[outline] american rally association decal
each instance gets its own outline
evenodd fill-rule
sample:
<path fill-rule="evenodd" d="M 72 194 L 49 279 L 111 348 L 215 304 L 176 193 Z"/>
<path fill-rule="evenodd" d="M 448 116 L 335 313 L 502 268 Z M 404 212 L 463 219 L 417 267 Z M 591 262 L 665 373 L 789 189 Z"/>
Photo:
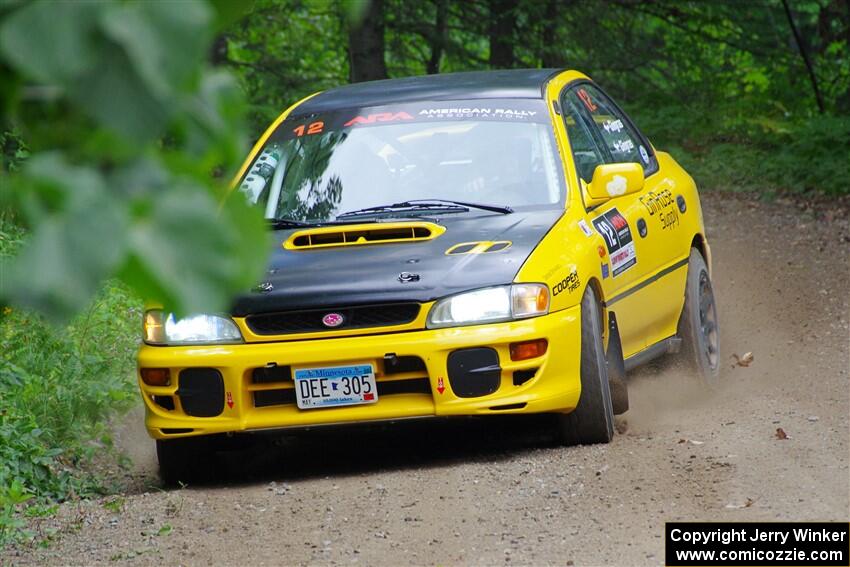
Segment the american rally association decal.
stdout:
<path fill-rule="evenodd" d="M 630 228 L 625 218 L 617 209 L 613 208 L 592 220 L 594 227 L 603 236 L 608 250 L 612 273 L 612 277 L 617 277 L 637 263 L 635 248 Z"/>

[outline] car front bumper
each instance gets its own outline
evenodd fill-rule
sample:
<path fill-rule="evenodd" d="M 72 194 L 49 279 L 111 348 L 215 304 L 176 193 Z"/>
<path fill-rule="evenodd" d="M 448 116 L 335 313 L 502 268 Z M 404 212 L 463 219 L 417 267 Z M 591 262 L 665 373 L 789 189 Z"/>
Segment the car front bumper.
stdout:
<path fill-rule="evenodd" d="M 338 338 L 227 345 L 165 347 L 142 345 L 138 355 L 138 369 L 168 368 L 172 379 L 169 386 L 151 386 L 138 379 L 146 410 L 146 427 L 153 438 L 161 439 L 199 435 L 413 418 L 417 417 L 514 413 L 568 412 L 576 407 L 580 393 L 580 306 L 535 318 L 495 324 Z M 346 365 L 365 362 L 374 365 L 379 394 L 377 403 L 301 410 L 295 404 L 292 380 L 262 380 L 263 369 L 272 366 L 289 369 Z M 483 347 L 495 350 L 498 360 L 492 393 L 463 397 L 457 396 L 449 370 L 449 357 L 452 352 Z M 197 395 L 180 383 L 187 368 L 220 374 L 223 392 L 218 388 L 220 414 L 208 417 L 190 416 L 188 395 Z M 542 356 L 519 361 L 511 361 L 510 344 L 545 338 L 549 346 Z M 389 365 L 394 360 L 419 360 L 420 364 L 394 371 Z"/>

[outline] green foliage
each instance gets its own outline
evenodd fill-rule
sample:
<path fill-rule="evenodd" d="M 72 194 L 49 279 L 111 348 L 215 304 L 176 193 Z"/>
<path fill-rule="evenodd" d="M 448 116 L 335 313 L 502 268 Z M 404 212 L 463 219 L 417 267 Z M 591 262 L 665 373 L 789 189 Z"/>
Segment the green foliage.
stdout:
<path fill-rule="evenodd" d="M 141 305 L 119 284 L 109 283 L 86 311 L 66 327 L 57 328 L 33 313 L 5 307 L 0 314 L 0 349 L 5 354 L 0 360 L 0 546 L 11 539 L 27 535 L 19 513 L 28 499 L 45 508 L 49 502 L 100 493 L 108 489 L 92 464 L 112 448 L 107 425 L 109 416 L 117 409 L 127 408 L 137 395 L 133 373 L 133 353 L 137 346 Z"/>
<path fill-rule="evenodd" d="M 692 175 L 700 187 L 721 190 L 771 192 L 784 191 L 801 193 L 815 191 L 830 194 L 847 194 L 850 190 L 845 180 L 850 176 L 850 116 L 827 115 L 793 119 L 786 117 L 754 115 L 732 108 L 712 113 L 695 112 L 692 107 L 670 106 L 663 109 L 639 109 L 636 113 L 639 124 L 657 147 L 670 152 Z"/>
<path fill-rule="evenodd" d="M 786 190 L 837 193 L 850 191 L 843 181 L 850 158 L 846 134 L 846 117 L 850 111 L 850 17 L 846 4 L 835 0 L 793 0 L 794 21 L 804 38 L 828 112 L 818 117 L 812 89 L 780 1 L 749 5 L 738 2 L 709 2 L 589 0 L 578 4 L 549 0 L 518 0 L 511 2 L 440 0 L 383 0 L 385 62 L 391 77 L 424 74 L 436 52 L 440 72 L 487 69 L 495 6 L 513 5 L 512 55 L 514 67 L 562 66 L 586 71 L 633 114 L 658 148 L 669 150 L 688 167 L 703 187 L 742 190 Z M 349 62 L 339 5 L 309 0 L 260 0 L 248 16 L 226 30 L 227 62 L 237 73 L 251 100 L 253 126 L 260 132 L 288 105 L 311 93 L 347 82 Z"/>
<path fill-rule="evenodd" d="M 127 408 L 137 395 L 133 373 L 133 354 L 137 346 L 141 304 L 117 281 L 106 284 L 86 311 L 66 327 L 55 327 L 36 314 L 7 306 L 0 308 L 0 416 L 0 547 L 12 540 L 33 535 L 25 530 L 26 523 L 21 514 L 31 517 L 51 514 L 55 509 L 50 502 L 102 492 L 108 488 L 91 464 L 110 450 L 111 444 L 107 426 L 109 416 L 116 410 Z M 24 241 L 23 229 L 0 214 L 0 258 L 14 256 Z"/>
<path fill-rule="evenodd" d="M 245 152 L 240 120 L 245 105 L 235 83 L 227 74 L 204 66 L 217 21 L 232 21 L 232 14 L 219 15 L 203 0 L 179 2 L 30 2 L 0 10 L 0 71 L 5 70 L 4 89 L 10 91 L 0 121 L 0 132 L 13 124 L 35 152 L 16 175 L 0 174 L 0 196 L 30 231 L 23 248 L 14 258 L 3 261 L 0 297 L 19 305 L 35 308 L 54 320 L 67 320 L 88 303 L 106 278 L 117 277 L 140 295 L 181 312 L 224 309 L 233 293 L 256 282 L 268 251 L 260 215 L 239 198 L 225 198 L 227 187 L 212 175 L 221 169 L 232 171 Z"/>
<path fill-rule="evenodd" d="M 18 133 L 11 131 L 0 132 L 0 171 L 8 172 L 17 171 L 21 164 L 29 155 L 28 149 Z"/>

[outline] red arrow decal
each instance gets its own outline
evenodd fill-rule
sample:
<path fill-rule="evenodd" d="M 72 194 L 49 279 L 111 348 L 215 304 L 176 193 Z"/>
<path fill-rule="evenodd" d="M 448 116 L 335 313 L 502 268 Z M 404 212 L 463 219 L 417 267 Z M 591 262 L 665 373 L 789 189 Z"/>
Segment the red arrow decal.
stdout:
<path fill-rule="evenodd" d="M 226 395 L 226 402 L 228 407 L 232 409 L 234 405 L 233 397 L 231 392 L 227 392 Z"/>
<path fill-rule="evenodd" d="M 444 380 L 441 376 L 437 382 L 437 390 L 441 395 L 445 391 Z"/>

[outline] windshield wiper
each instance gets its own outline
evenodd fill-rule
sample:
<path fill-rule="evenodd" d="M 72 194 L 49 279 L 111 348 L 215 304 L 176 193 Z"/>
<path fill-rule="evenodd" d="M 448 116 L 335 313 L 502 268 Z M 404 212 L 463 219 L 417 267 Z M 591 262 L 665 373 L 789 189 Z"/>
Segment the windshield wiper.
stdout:
<path fill-rule="evenodd" d="M 407 201 L 406 204 L 421 204 L 442 203 L 446 203 L 465 207 L 502 213 L 503 214 L 509 214 L 514 212 L 513 208 L 507 205 L 503 206 L 486 204 L 475 203 L 442 199 L 419 199 L 415 200 Z"/>
<path fill-rule="evenodd" d="M 454 204 L 427 203 L 402 202 L 389 205 L 384 205 L 364 208 L 350 211 L 337 215 L 336 219 L 342 219 L 352 217 L 366 216 L 378 214 L 402 212 L 416 212 L 420 211 L 435 212 L 433 211 L 456 213 L 467 212 L 470 210 L 466 207 Z"/>
<path fill-rule="evenodd" d="M 303 221 L 282 217 L 278 218 L 270 218 L 265 220 L 271 225 L 273 230 L 276 230 L 290 228 L 309 228 L 325 226 L 352 224 L 352 221 L 344 221 L 330 220 L 326 221 L 318 220 L 309 220 Z"/>
<path fill-rule="evenodd" d="M 266 219 L 273 229 L 276 230 L 286 228 L 304 228 L 317 226 L 315 222 L 310 222 L 300 221 L 282 217 L 280 218 L 270 218 Z"/>
<path fill-rule="evenodd" d="M 378 214 L 398 212 L 433 211 L 449 212 L 453 213 L 468 212 L 472 208 L 507 214 L 514 212 L 511 207 L 472 203 L 441 199 L 420 199 L 406 201 L 389 205 L 384 205 L 348 211 L 337 216 L 337 219 L 354 216 L 362 216 L 372 214 Z"/>

